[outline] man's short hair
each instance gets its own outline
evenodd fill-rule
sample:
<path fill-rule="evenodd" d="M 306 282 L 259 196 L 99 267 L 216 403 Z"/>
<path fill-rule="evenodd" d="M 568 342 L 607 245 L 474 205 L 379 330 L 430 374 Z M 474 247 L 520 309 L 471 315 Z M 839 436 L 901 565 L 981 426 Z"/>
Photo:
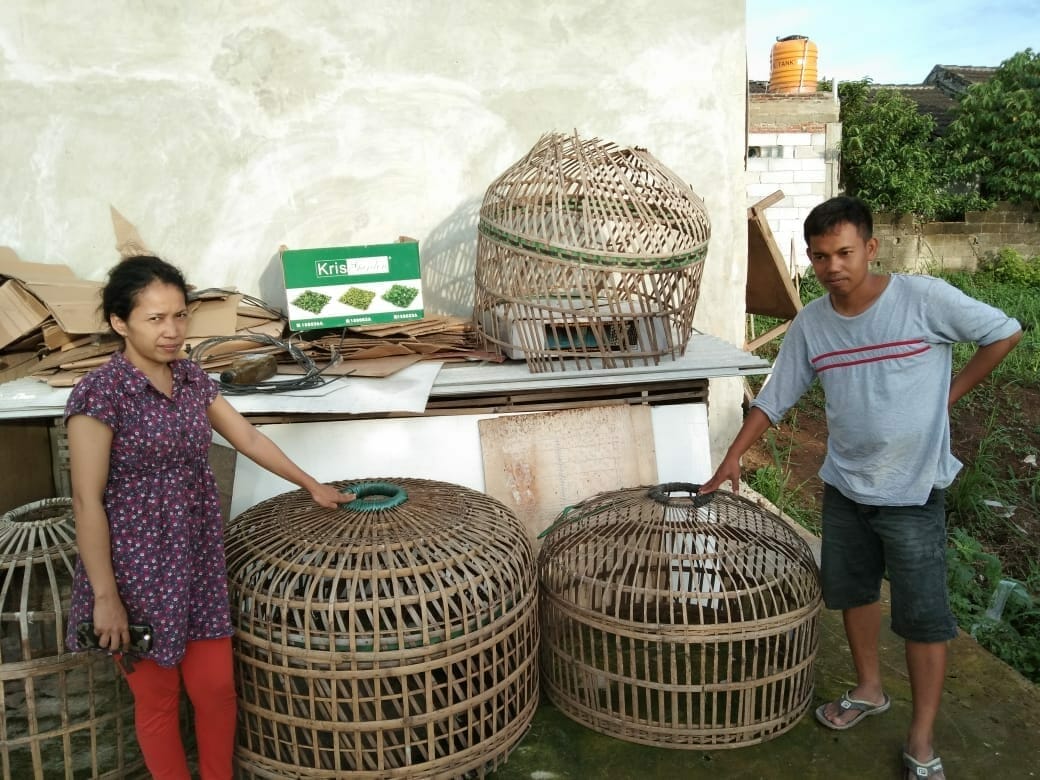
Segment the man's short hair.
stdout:
<path fill-rule="evenodd" d="M 804 238 L 807 246 L 811 237 L 825 235 L 835 230 L 840 224 L 847 223 L 854 225 L 865 242 L 873 236 L 873 218 L 869 207 L 860 199 L 849 196 L 837 196 L 820 203 L 810 211 L 804 222 Z"/>

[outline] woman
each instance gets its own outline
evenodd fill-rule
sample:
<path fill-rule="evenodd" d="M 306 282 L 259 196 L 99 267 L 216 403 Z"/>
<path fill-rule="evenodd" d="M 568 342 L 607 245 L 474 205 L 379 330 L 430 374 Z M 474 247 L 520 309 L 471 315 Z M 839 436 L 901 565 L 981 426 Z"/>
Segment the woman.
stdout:
<path fill-rule="evenodd" d="M 146 765 L 155 778 L 190 778 L 179 729 L 180 684 L 182 679 L 194 709 L 201 778 L 231 778 L 236 714 L 228 592 L 218 492 L 207 458 L 213 430 L 259 465 L 308 491 L 316 503 L 329 509 L 354 498 L 307 475 L 220 396 L 214 382 L 194 363 L 180 358 L 188 321 L 186 284 L 179 270 L 159 258 L 142 256 L 126 259 L 111 270 L 102 295 L 102 312 L 115 333 L 123 337 L 124 349 L 75 385 L 66 406 L 74 510 L 79 553 L 70 612 L 69 649 L 81 650 L 75 627 L 91 620 L 98 647 L 117 654 L 130 648 L 130 624 L 151 625 L 154 642 L 150 650 L 134 658 L 125 674 L 135 699 L 135 727 Z"/>

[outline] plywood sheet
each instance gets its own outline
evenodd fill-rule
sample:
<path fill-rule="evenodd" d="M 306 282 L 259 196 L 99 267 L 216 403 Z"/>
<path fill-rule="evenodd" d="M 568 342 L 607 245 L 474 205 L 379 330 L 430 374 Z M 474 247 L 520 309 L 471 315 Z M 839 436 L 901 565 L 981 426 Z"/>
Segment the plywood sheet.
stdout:
<path fill-rule="evenodd" d="M 650 407 L 626 405 L 563 410 L 482 420 L 478 422 L 484 467 L 485 492 L 513 509 L 537 547 L 537 536 L 548 527 L 564 508 L 600 492 L 657 483 L 656 457 Z"/>
<path fill-rule="evenodd" d="M 749 314 L 765 315 L 785 319 L 793 319 L 801 307 L 799 295 L 794 286 L 782 254 L 778 248 L 763 209 L 774 198 L 771 196 L 748 209 L 748 261 L 746 291 L 746 309 Z"/>

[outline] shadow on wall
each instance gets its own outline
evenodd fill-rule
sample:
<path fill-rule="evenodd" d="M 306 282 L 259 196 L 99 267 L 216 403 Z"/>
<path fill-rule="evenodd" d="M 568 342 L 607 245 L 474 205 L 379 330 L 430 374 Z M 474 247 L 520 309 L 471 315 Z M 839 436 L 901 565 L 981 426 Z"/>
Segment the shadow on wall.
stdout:
<path fill-rule="evenodd" d="M 420 252 L 425 308 L 428 312 L 464 316 L 469 316 L 473 310 L 477 235 L 481 198 L 474 198 L 464 202 L 447 218 L 434 228 L 425 240 L 420 243 Z"/>
<path fill-rule="evenodd" d="M 258 280 L 258 284 L 261 299 L 268 304 L 281 310 L 284 314 L 288 312 L 288 303 L 284 283 L 284 277 L 281 262 L 281 253 L 276 251 L 269 259 Z"/>

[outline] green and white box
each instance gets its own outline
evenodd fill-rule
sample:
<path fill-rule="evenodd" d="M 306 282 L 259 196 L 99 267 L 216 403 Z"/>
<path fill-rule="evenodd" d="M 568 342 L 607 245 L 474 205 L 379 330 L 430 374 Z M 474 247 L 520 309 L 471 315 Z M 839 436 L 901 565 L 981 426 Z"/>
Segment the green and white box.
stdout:
<path fill-rule="evenodd" d="M 418 248 L 417 241 L 404 241 L 399 243 L 341 247 L 284 250 L 281 255 L 290 330 L 296 331 L 422 319 L 423 301 Z"/>

